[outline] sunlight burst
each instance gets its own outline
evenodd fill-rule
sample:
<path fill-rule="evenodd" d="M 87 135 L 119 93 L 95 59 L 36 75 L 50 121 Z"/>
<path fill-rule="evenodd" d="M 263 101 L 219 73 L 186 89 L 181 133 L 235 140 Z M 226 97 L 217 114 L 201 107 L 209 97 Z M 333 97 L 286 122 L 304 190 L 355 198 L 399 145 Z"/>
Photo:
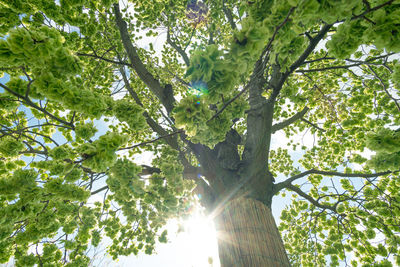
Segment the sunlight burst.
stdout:
<path fill-rule="evenodd" d="M 202 211 L 198 210 L 195 210 L 190 217 L 182 222 L 182 228 L 177 235 L 177 239 L 181 247 L 182 255 L 190 265 L 188 266 L 199 267 L 218 267 L 219 263 L 217 243 L 216 232 L 212 219 L 204 215 Z"/>

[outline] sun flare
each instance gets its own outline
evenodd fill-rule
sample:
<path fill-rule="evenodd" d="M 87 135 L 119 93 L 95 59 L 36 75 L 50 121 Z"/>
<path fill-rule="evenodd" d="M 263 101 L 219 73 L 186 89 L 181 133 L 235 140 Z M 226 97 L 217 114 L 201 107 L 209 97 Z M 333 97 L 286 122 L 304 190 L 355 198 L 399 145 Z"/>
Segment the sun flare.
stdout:
<path fill-rule="evenodd" d="M 176 235 L 182 250 L 182 254 L 190 265 L 188 266 L 199 267 L 220 267 L 219 263 L 216 231 L 212 219 L 208 217 L 200 210 L 195 210 L 190 217 L 182 221 L 182 230 Z"/>

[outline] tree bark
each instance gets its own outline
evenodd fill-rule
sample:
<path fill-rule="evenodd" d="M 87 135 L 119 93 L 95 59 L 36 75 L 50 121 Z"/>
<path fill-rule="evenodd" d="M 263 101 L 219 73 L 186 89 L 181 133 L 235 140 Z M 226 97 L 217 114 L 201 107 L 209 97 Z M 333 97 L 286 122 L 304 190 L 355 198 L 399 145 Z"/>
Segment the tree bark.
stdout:
<path fill-rule="evenodd" d="M 223 205 L 215 221 L 218 239 L 219 254 L 221 267 L 266 267 L 270 266 L 275 267 L 286 267 L 290 265 L 281 237 L 276 225 L 270 208 L 263 203 L 257 200 L 249 198 L 236 198 Z"/>

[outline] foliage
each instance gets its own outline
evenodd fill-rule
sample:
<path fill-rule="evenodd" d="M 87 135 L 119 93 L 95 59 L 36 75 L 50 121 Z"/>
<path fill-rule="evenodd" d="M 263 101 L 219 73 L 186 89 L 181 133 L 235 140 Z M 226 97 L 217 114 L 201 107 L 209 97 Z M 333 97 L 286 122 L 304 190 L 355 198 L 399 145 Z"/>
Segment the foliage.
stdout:
<path fill-rule="evenodd" d="M 192 1 L 178 0 L 127 1 L 118 5 L 110 0 L 0 1 L 0 87 L 0 263 L 15 257 L 17 266 L 87 266 L 91 259 L 85 254 L 89 246 L 98 246 L 106 236 L 113 240 L 107 251 L 115 259 L 122 255 L 153 252 L 156 242 L 167 242 L 167 233 L 161 230 L 170 217 L 186 215 L 188 203 L 192 203 L 194 190 L 205 189 L 203 204 L 208 208 L 206 199 L 217 199 L 237 181 L 250 178 L 265 179 L 268 186 L 257 198 L 269 205 L 274 194 L 292 193 L 292 201 L 282 213 L 280 229 L 291 263 L 295 266 L 327 265 L 338 266 L 342 260 L 354 266 L 390 266 L 394 261 L 400 264 L 399 216 L 400 120 L 400 65 L 398 59 L 400 48 L 400 2 L 392 0 L 345 1 L 317 0 Z M 144 151 L 154 152 L 151 166 L 137 164 L 134 160 Z M 280 143 L 276 150 L 270 145 L 273 134 L 286 134 L 287 144 Z M 165 45 L 155 48 L 160 27 L 167 32 Z M 207 187 L 197 177 L 200 172 L 211 186 Z M 301 141 L 302 135 L 313 139 L 312 145 Z M 371 157 L 365 155 L 366 149 L 373 151 Z"/>

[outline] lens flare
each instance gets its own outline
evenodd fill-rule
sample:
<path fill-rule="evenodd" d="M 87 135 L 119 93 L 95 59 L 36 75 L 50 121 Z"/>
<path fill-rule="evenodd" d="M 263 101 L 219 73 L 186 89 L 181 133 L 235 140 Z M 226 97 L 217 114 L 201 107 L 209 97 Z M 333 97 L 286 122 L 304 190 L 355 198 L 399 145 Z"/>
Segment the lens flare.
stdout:
<path fill-rule="evenodd" d="M 190 94 L 195 95 L 198 97 L 200 97 L 203 95 L 207 95 L 208 93 L 208 89 L 207 84 L 201 81 L 197 81 L 191 83 L 189 88 L 188 91 Z M 200 101 L 198 101 L 199 103 L 197 104 L 200 104 Z"/>

